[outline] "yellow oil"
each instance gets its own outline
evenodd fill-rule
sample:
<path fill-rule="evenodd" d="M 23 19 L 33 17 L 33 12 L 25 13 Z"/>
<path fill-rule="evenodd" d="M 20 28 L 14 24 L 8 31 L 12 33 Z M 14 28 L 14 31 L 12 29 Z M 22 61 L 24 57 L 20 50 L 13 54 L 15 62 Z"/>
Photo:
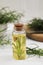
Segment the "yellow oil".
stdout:
<path fill-rule="evenodd" d="M 12 37 L 12 43 L 13 53 L 13 57 L 17 60 L 22 60 L 26 58 L 26 35 L 24 34 L 13 34 Z"/>

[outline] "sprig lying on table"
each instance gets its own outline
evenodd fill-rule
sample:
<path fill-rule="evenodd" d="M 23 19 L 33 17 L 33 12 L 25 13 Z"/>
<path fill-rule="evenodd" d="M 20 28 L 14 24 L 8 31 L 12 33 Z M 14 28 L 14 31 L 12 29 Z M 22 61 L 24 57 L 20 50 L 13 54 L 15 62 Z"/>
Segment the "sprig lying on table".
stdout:
<path fill-rule="evenodd" d="M 8 40 L 4 40 L 0 39 L 0 45 L 4 45 L 5 43 L 5 45 L 10 44 L 10 41 Z"/>
<path fill-rule="evenodd" d="M 33 48 L 33 49 L 26 47 L 26 51 L 27 55 L 34 55 L 32 54 L 36 55 L 43 56 L 43 49 L 38 49 L 34 48 L 36 49 Z"/>
<path fill-rule="evenodd" d="M 10 44 L 10 40 L 6 38 L 8 36 L 6 35 L 2 36 L 0 36 L 0 45 L 5 45 L 3 44 L 7 45 L 5 44 Z"/>

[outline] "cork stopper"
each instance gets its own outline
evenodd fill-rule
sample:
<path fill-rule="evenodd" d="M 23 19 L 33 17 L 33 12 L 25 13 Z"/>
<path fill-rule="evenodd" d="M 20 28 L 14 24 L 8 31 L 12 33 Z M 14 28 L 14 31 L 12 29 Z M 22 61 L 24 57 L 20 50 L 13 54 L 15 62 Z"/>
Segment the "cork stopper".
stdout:
<path fill-rule="evenodd" d="M 19 23 L 16 23 L 14 26 L 14 27 L 17 31 L 21 31 L 23 28 L 23 24 Z"/>

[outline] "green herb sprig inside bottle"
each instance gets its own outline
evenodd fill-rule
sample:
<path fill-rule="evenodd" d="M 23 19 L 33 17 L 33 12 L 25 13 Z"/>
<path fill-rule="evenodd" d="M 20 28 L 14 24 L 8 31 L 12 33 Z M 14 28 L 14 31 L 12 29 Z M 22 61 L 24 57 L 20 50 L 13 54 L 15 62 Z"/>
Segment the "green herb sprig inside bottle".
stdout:
<path fill-rule="evenodd" d="M 12 38 L 12 42 L 13 54 L 13 58 L 15 58 L 17 60 L 22 60 L 26 58 L 26 36 L 25 32 L 23 28 L 23 24 L 19 23 L 16 23 L 14 26 L 15 30 L 13 31 Z"/>

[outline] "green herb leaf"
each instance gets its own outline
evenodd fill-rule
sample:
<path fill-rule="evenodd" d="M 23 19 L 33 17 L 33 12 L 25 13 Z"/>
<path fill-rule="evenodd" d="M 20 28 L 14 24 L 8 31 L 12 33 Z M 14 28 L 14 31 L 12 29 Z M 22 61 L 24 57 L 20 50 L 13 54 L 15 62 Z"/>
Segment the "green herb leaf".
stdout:
<path fill-rule="evenodd" d="M 36 55 L 43 56 L 43 49 L 33 49 L 26 47 L 26 52 L 28 55 L 32 55 L 32 54 Z"/>

